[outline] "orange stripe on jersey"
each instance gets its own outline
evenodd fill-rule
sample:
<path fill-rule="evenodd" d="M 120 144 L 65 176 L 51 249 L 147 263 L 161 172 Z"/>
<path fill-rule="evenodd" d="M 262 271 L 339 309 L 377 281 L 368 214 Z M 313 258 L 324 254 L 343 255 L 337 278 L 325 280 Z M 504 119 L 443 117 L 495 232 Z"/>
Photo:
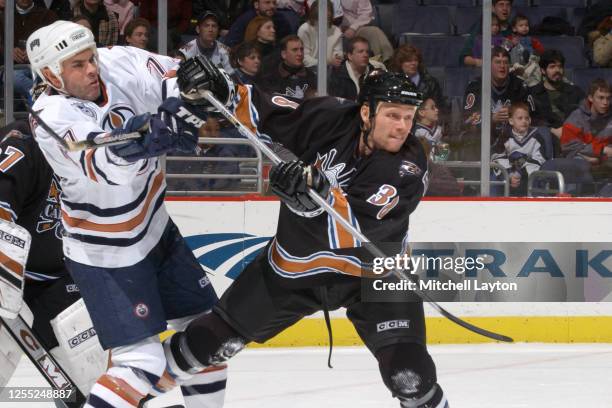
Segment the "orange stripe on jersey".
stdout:
<path fill-rule="evenodd" d="M 11 213 L 8 211 L 0 207 L 0 219 L 2 219 L 13 222 L 13 217 Z"/>
<path fill-rule="evenodd" d="M 169 70 L 163 77 L 164 79 L 171 78 L 175 78 L 177 75 L 177 70 Z"/>
<path fill-rule="evenodd" d="M 223 370 L 227 368 L 227 365 L 226 364 L 215 366 L 213 366 L 208 367 L 199 372 L 200 373 L 208 373 L 212 372 L 219 371 Z"/>
<path fill-rule="evenodd" d="M 255 124 L 251 120 L 251 116 L 250 109 L 251 103 L 248 88 L 242 85 L 238 86 L 239 101 L 235 111 L 236 112 L 236 116 L 243 125 L 249 128 L 252 132 L 256 132 Z"/>
<path fill-rule="evenodd" d="M 164 179 L 164 175 L 161 171 L 155 178 L 151 188 L 145 200 L 145 203 L 140 213 L 131 219 L 120 223 L 110 224 L 104 224 L 92 222 L 87 220 L 73 217 L 71 217 L 62 209 L 62 219 L 70 227 L 83 229 L 100 232 L 124 232 L 133 230 L 137 226 L 142 223 L 145 218 L 147 212 L 154 197 L 159 190 Z"/>
<path fill-rule="evenodd" d="M 173 377 L 169 374 L 167 370 L 164 370 L 164 372 L 155 386 L 158 390 L 165 392 L 167 392 L 171 390 L 177 385 L 176 382 Z"/>
<path fill-rule="evenodd" d="M 93 168 L 92 158 L 95 153 L 95 149 L 91 149 L 86 153 L 85 160 L 86 158 L 87 170 L 90 179 L 94 181 L 94 182 L 98 182 L 98 181 Z"/>
<path fill-rule="evenodd" d="M 23 267 L 22 265 L 2 252 L 0 252 L 0 264 L 12 272 L 21 277 L 23 277 L 24 272 Z"/>
<path fill-rule="evenodd" d="M 330 190 L 334 198 L 333 203 L 333 207 L 342 217 L 344 219 L 351 222 L 349 214 L 349 204 L 345 196 L 344 196 L 339 188 L 334 188 Z M 353 236 L 338 222 L 334 221 L 338 247 L 336 248 L 350 248 L 355 247 Z"/>
<path fill-rule="evenodd" d="M 289 259 L 283 256 L 277 247 L 278 243 L 275 241 L 271 248 L 272 262 L 280 269 L 288 273 L 297 274 L 307 273 L 319 268 L 330 269 L 330 272 L 337 271 L 347 274 L 360 277 L 362 276 L 362 268 L 341 258 L 328 255 L 321 255 L 309 260 L 297 261 L 293 259 Z"/>
<path fill-rule="evenodd" d="M 145 396 L 128 384 L 125 380 L 105 374 L 97 380 L 97 383 L 106 388 L 123 399 L 124 400 L 135 407 L 138 407 L 139 403 Z"/>

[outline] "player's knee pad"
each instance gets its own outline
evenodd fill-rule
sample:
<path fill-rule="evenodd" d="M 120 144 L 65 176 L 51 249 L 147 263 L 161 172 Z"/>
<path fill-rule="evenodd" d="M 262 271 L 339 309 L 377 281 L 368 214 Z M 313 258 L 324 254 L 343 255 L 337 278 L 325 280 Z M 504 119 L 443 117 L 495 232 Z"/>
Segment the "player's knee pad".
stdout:
<path fill-rule="evenodd" d="M 164 345 L 169 366 L 179 378 L 183 372 L 193 374 L 202 370 L 207 367 L 220 365 L 244 348 L 247 341 L 214 312 L 199 317 L 190 323 L 185 332 L 175 333 Z"/>
<path fill-rule="evenodd" d="M 153 392 L 154 387 L 160 382 L 166 367 L 166 362 L 162 346 L 157 336 L 153 336 L 132 345 L 113 348 L 111 352 L 111 367 L 96 382 L 92 388 L 88 399 L 94 407 L 107 405 L 116 406 L 116 402 L 126 401 L 135 406 L 148 394 Z"/>
<path fill-rule="evenodd" d="M 440 399 L 443 394 L 441 388 L 437 385 L 436 370 L 434 362 L 424 346 L 416 343 L 398 343 L 384 347 L 377 351 L 376 355 L 383 381 L 395 397 L 401 399 L 403 408 L 438 408 Z M 439 407 L 444 408 L 444 404 Z"/>

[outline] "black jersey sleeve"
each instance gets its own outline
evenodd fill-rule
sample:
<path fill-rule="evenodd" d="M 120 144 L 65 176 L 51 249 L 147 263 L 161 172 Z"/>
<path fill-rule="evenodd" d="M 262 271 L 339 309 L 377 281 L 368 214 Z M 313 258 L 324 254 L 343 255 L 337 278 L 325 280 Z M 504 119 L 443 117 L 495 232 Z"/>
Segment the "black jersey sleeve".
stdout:
<path fill-rule="evenodd" d="M 32 181 L 36 178 L 36 168 L 33 148 L 35 143 L 30 135 L 24 135 L 16 131 L 12 131 L 7 134 L 0 143 L 0 218 L 12 221 L 16 221 L 20 213 L 31 190 Z"/>
<path fill-rule="evenodd" d="M 320 97 L 307 99 L 300 103 L 285 96 L 266 93 L 256 86 L 238 85 L 238 101 L 234 107 L 235 114 L 242 124 L 248 127 L 261 139 L 267 142 L 280 143 L 299 157 L 307 150 L 314 149 L 327 142 L 332 138 L 346 131 L 347 121 L 352 123 L 360 118 L 353 112 L 357 110 L 355 103 L 333 97 Z"/>

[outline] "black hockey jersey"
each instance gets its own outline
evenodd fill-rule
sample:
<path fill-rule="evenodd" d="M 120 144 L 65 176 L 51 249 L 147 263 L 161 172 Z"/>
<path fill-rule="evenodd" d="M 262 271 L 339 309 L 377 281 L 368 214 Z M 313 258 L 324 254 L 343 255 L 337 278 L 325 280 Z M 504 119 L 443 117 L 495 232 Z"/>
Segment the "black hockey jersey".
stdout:
<path fill-rule="evenodd" d="M 235 110 L 241 122 L 250 126 L 261 137 L 282 144 L 307 164 L 316 164 L 326 175 L 332 186 L 329 201 L 340 214 L 372 241 L 392 256 L 406 249 L 410 213 L 415 209 L 426 189 L 428 175 L 426 154 L 416 137 L 410 135 L 401 151 L 395 154 L 377 149 L 370 156 L 360 157 L 358 153 L 361 120 L 358 105 L 348 100 L 331 97 L 320 97 L 307 100 L 300 105 L 281 96 L 270 96 L 252 87 L 240 86 L 238 92 L 240 101 Z M 321 209 L 313 213 L 297 215 L 286 206 L 281 205 L 276 235 L 268 250 L 268 260 L 273 270 L 279 275 L 299 286 L 315 283 L 326 283 L 338 277 L 355 276 L 370 276 L 368 264 L 372 258 L 363 246 Z"/>
<path fill-rule="evenodd" d="M 27 229 L 33 238 L 26 267 L 26 277 L 35 280 L 43 280 L 54 279 L 67 273 L 64 267 L 61 236 L 62 232 L 59 198 L 60 194 L 60 184 L 44 157 L 33 137 L 29 134 L 29 129 L 25 123 L 17 122 L 2 129 L 0 143 L 0 217 L 13 222 Z"/>

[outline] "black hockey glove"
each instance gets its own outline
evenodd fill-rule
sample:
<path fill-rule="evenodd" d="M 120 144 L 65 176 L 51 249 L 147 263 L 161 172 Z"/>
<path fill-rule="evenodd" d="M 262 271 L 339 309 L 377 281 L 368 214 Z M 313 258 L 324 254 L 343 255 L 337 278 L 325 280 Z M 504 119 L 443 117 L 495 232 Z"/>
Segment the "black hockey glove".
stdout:
<path fill-rule="evenodd" d="M 209 59 L 201 55 L 199 55 L 181 63 L 177 73 L 178 86 L 183 100 L 193 105 L 210 105 L 203 95 L 202 91 L 209 90 L 224 106 L 229 106 L 235 94 L 235 85 L 227 73 L 213 64 Z"/>
<path fill-rule="evenodd" d="M 302 213 L 311 212 L 319 209 L 319 205 L 311 199 L 307 192 L 308 187 L 314 189 L 319 195 L 325 199 L 328 195 L 330 187 L 330 183 L 322 172 L 317 168 L 313 166 L 306 166 L 300 161 L 290 161 L 281 163 L 272 167 L 270 174 L 270 185 L 273 192 L 288 206 L 297 212 Z"/>

